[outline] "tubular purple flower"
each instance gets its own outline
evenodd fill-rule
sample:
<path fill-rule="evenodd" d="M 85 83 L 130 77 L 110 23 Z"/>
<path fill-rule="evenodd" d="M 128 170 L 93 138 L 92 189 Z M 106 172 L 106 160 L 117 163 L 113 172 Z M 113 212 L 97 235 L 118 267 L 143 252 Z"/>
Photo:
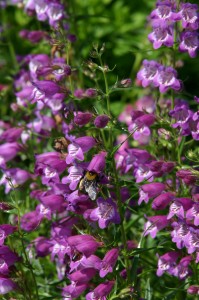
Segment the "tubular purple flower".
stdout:
<path fill-rule="evenodd" d="M 173 32 L 172 28 L 165 28 L 157 27 L 153 29 L 153 32 L 148 35 L 148 38 L 151 43 L 153 43 L 153 47 L 154 49 L 158 49 L 163 45 L 167 46 L 168 47 L 172 47 L 174 43 Z"/>
<path fill-rule="evenodd" d="M 154 82 L 158 74 L 159 70 L 160 64 L 155 61 L 151 61 L 145 60 L 143 62 L 143 67 L 137 74 L 137 78 L 142 82 L 142 86 L 145 87 L 146 87 L 150 84 Z"/>
<path fill-rule="evenodd" d="M 167 218 L 167 216 L 161 215 L 157 216 L 147 217 L 148 220 L 145 224 L 144 236 L 150 234 L 152 238 L 155 238 L 157 234 L 157 232 L 168 226 L 170 222 Z"/>
<path fill-rule="evenodd" d="M 155 182 L 153 183 L 145 184 L 140 187 L 139 194 L 140 196 L 138 202 L 139 206 L 143 201 L 146 203 L 148 203 L 149 199 L 152 198 L 156 197 L 162 193 L 165 188 L 165 185 L 163 183 Z"/>
<path fill-rule="evenodd" d="M 153 20 L 158 21 L 160 26 L 166 26 L 168 23 L 171 24 L 177 19 L 177 15 L 175 12 L 175 6 L 173 7 L 172 3 L 169 1 L 163 1 L 156 4 L 157 8 L 154 10 L 152 12 L 150 16 L 152 20 L 152 24 L 153 22 Z M 179 20 L 179 17 L 178 18 Z"/>
<path fill-rule="evenodd" d="M 110 293 L 113 288 L 113 287 L 115 283 L 114 281 L 107 281 L 107 282 L 99 284 L 94 290 L 86 295 L 86 300 L 90 300 L 99 299 L 105 300 L 107 295 Z"/>
<path fill-rule="evenodd" d="M 181 179 L 182 179 L 183 182 L 187 185 L 191 185 L 195 184 L 196 180 L 197 180 L 197 176 L 194 174 L 193 174 L 191 170 L 187 169 L 182 169 L 178 171 L 177 170 L 176 176 Z"/>
<path fill-rule="evenodd" d="M 199 225 L 199 203 L 193 203 L 193 205 L 186 213 L 186 217 L 189 221 L 190 220 L 194 219 L 194 225 L 197 226 Z"/>
<path fill-rule="evenodd" d="M 63 287 L 62 291 L 62 295 L 63 299 L 72 300 L 70 299 L 75 299 L 81 295 L 89 286 L 88 283 L 83 283 L 71 282 L 71 284 L 67 286 Z"/>
<path fill-rule="evenodd" d="M 15 283 L 9 278 L 5 276 L 0 276 L 0 294 L 3 295 L 13 290 L 14 289 L 18 288 L 17 287 L 16 283 Z"/>
<path fill-rule="evenodd" d="M 164 193 L 163 193 L 154 199 L 152 203 L 152 208 L 155 210 L 160 210 L 165 209 L 168 205 L 174 198 L 175 197 L 172 193 L 168 192 Z"/>
<path fill-rule="evenodd" d="M 98 174 L 102 173 L 104 171 L 106 162 L 105 158 L 106 158 L 107 153 L 103 151 L 99 153 L 94 156 L 91 161 L 87 168 L 88 171 L 97 173 Z"/>
<path fill-rule="evenodd" d="M 99 248 L 98 247 L 102 246 L 102 243 L 95 240 L 95 238 L 89 235 L 78 235 L 74 236 L 68 237 L 68 244 L 72 247 L 74 248 L 78 251 L 82 253 L 87 257 L 88 257 L 96 252 L 95 251 Z"/>
<path fill-rule="evenodd" d="M 51 194 L 53 195 L 48 195 L 40 198 L 41 203 L 46 207 L 48 208 L 53 212 L 63 212 L 65 209 L 65 204 L 64 197 L 61 195 L 57 195 Z"/>
<path fill-rule="evenodd" d="M 1 145 L 0 146 L 0 167 L 6 168 L 5 167 L 5 163 L 13 159 L 22 148 L 21 145 L 15 142 L 11 143 L 5 143 Z"/>
<path fill-rule="evenodd" d="M 23 38 L 28 39 L 31 43 L 35 43 L 33 44 L 40 42 L 45 36 L 46 38 L 46 33 L 43 31 L 38 30 L 36 31 L 31 31 L 27 30 L 23 29 L 25 30 L 21 30 L 19 34 L 21 38 Z"/>
<path fill-rule="evenodd" d="M 192 285 L 188 287 L 187 292 L 188 294 L 193 295 L 199 295 L 199 286 L 197 285 Z"/>
<path fill-rule="evenodd" d="M 170 206 L 169 213 L 167 217 L 169 219 L 170 219 L 175 215 L 176 215 L 181 218 L 184 218 L 185 216 L 185 211 L 186 211 L 192 207 L 193 203 L 193 201 L 189 198 L 174 198 L 174 200 L 172 204 Z"/>
<path fill-rule="evenodd" d="M 10 192 L 11 189 L 18 187 L 27 181 L 29 179 L 34 177 L 28 172 L 24 170 L 17 168 L 13 168 L 11 169 L 5 170 L 4 174 L 1 179 L 0 181 L 0 185 L 5 185 L 5 192 L 6 194 Z"/>
<path fill-rule="evenodd" d="M 154 82 L 155 86 L 159 86 L 159 90 L 161 93 L 165 93 L 170 88 L 178 91 L 179 90 L 182 88 L 182 84 L 181 83 L 177 78 L 177 74 L 176 70 L 171 67 L 160 66 L 159 69 L 157 77 L 154 80 Z"/>
<path fill-rule="evenodd" d="M 4 245 L 0 247 L 0 262 L 1 260 L 0 269 L 0 274 L 7 275 L 9 274 L 9 267 L 15 264 L 20 258 L 19 259 L 18 255 L 11 251 L 9 247 Z"/>
<path fill-rule="evenodd" d="M 179 47 L 179 51 L 182 52 L 188 52 L 191 58 L 195 58 L 197 56 L 197 52 L 199 47 L 199 43 L 198 32 L 190 31 L 186 31 L 181 33 L 180 40 L 181 41 Z"/>
<path fill-rule="evenodd" d="M 7 224 L 3 224 L 1 225 L 0 226 L 0 245 L 1 247 L 4 243 L 5 238 L 9 235 L 13 233 L 13 232 L 17 230 L 17 227 L 12 225 Z"/>
<path fill-rule="evenodd" d="M 62 90 L 61 89 L 55 82 L 48 80 L 41 80 L 43 81 L 38 81 L 32 82 L 33 86 L 34 86 L 42 93 L 47 97 L 51 97 L 57 93 L 58 93 Z"/>
<path fill-rule="evenodd" d="M 85 91 L 85 96 L 91 98 L 93 98 L 97 96 L 97 90 L 92 88 L 90 88 Z"/>
<path fill-rule="evenodd" d="M 52 27 L 56 27 L 58 22 L 64 17 L 64 9 L 63 5 L 62 5 L 58 3 L 48 3 L 50 4 L 48 8 L 47 9 L 46 14 L 48 15 L 49 19 L 49 23 Z"/>
<path fill-rule="evenodd" d="M 92 117 L 92 114 L 88 112 L 79 112 L 75 115 L 74 120 L 75 124 L 80 125 L 78 126 L 82 126 L 85 125 L 89 123 Z"/>
<path fill-rule="evenodd" d="M 95 275 L 97 271 L 96 269 L 92 268 L 87 268 L 85 269 L 76 271 L 70 274 L 68 274 L 68 278 L 72 281 L 80 283 L 86 283 L 90 281 Z"/>
<path fill-rule="evenodd" d="M 95 265 L 100 272 L 99 273 L 100 277 L 103 278 L 109 273 L 112 273 L 113 271 L 113 269 L 117 261 L 119 254 L 119 250 L 116 248 L 112 248 L 114 249 L 109 250 L 106 254 L 101 262 L 97 262 L 96 265 Z"/>
<path fill-rule="evenodd" d="M 21 217 L 21 224 L 20 224 L 22 229 L 26 231 L 30 232 L 36 229 L 37 229 L 40 224 L 42 219 L 41 216 L 39 216 L 37 211 L 33 211 L 29 212 L 25 214 Z"/>
<path fill-rule="evenodd" d="M 106 126 L 108 123 L 110 119 L 107 115 L 100 115 L 96 117 L 94 121 L 94 125 L 98 128 L 102 128 L 106 127 Z"/>
<path fill-rule="evenodd" d="M 90 219 L 94 221 L 98 221 L 99 227 L 102 229 L 106 228 L 109 224 L 109 223 L 114 222 L 112 223 L 119 224 L 120 222 L 120 216 L 118 212 L 117 211 L 116 203 L 111 200 L 113 199 L 109 198 L 105 200 L 102 198 L 98 198 L 97 202 L 98 206 L 97 208 L 93 209 L 90 215 Z"/>
<path fill-rule="evenodd" d="M 186 3 L 182 3 L 181 5 L 181 9 L 178 14 L 182 21 L 182 27 L 185 28 L 190 28 L 194 30 L 197 30 L 199 25 L 198 20 L 198 5 L 196 4 Z"/>
<path fill-rule="evenodd" d="M 93 137 L 87 136 L 83 137 L 81 137 L 74 140 L 73 143 L 69 144 L 68 149 L 68 154 L 66 158 L 66 164 L 70 164 L 76 159 L 83 161 L 84 159 L 84 153 L 88 152 L 88 151 L 96 145 L 96 141 Z"/>
<path fill-rule="evenodd" d="M 9 143 L 15 142 L 18 138 L 19 139 L 23 130 L 23 128 L 12 127 L 14 128 L 10 128 L 4 131 L 0 136 L 0 141 L 5 141 Z"/>
<path fill-rule="evenodd" d="M 172 252 L 168 252 L 163 255 L 159 257 L 158 263 L 157 276 L 161 276 L 164 274 L 162 273 L 168 272 L 170 274 L 175 266 L 176 264 L 176 262 L 180 254 L 179 253 L 175 251 L 170 251 Z"/>
<path fill-rule="evenodd" d="M 50 254 L 50 248 L 52 245 L 50 240 L 45 237 L 39 236 L 41 237 L 39 237 L 34 240 L 35 250 L 38 258 L 39 257 L 44 257 Z"/>
<path fill-rule="evenodd" d="M 191 270 L 189 268 L 190 263 L 192 259 L 192 257 L 190 256 L 185 256 L 187 257 L 183 257 L 180 261 L 178 265 L 174 267 L 172 271 L 172 275 L 177 277 L 181 280 L 184 280 L 185 279 L 192 274 Z"/>
<path fill-rule="evenodd" d="M 69 188 L 72 190 L 75 190 L 80 181 L 83 176 L 84 172 L 83 168 L 82 168 L 79 166 L 71 166 L 68 170 L 69 175 L 65 177 L 62 178 L 62 183 L 67 184 L 69 184 Z"/>

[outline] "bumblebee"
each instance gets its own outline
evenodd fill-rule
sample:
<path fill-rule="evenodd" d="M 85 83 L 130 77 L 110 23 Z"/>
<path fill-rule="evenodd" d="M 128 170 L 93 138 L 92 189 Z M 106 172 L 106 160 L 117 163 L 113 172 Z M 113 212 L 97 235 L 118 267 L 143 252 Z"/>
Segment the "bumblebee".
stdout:
<path fill-rule="evenodd" d="M 57 152 L 64 153 L 67 151 L 67 148 L 69 144 L 69 141 L 64 137 L 60 137 L 62 138 L 58 138 L 54 140 L 54 143 L 53 147 Z"/>
<path fill-rule="evenodd" d="M 87 171 L 85 175 L 81 180 L 79 186 L 79 190 L 87 193 L 91 200 L 96 200 L 97 194 L 97 188 L 98 178 L 98 174 L 94 172 Z"/>

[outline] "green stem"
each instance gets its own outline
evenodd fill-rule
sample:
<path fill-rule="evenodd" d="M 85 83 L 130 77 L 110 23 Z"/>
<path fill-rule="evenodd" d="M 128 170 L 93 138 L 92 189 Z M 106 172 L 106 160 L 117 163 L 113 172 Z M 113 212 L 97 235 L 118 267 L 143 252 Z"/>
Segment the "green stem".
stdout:
<path fill-rule="evenodd" d="M 18 203 L 15 192 L 14 187 L 11 181 L 10 180 L 11 187 L 13 188 L 14 196 L 14 200 L 12 197 L 12 199 L 15 204 L 15 206 L 17 210 L 18 220 L 17 219 L 18 225 L 18 229 L 19 237 L 21 242 L 23 254 L 24 254 L 26 264 L 31 273 L 32 278 L 35 286 L 36 298 L 35 296 L 34 300 L 39 300 L 39 297 L 37 284 L 34 272 L 31 264 L 28 258 L 25 248 L 24 240 L 23 235 L 23 233 L 21 229 L 20 222 L 21 219 L 20 212 L 19 204 Z"/>
<path fill-rule="evenodd" d="M 3 22 L 2 21 L 4 28 L 5 26 L 4 30 L 4 34 L 5 33 L 8 46 L 11 59 L 13 66 L 16 72 L 19 68 L 18 63 L 16 57 L 15 50 L 13 46 L 13 44 L 11 40 L 9 30 L 5 27 L 9 26 L 6 24 L 8 24 L 7 19 L 6 12 L 5 8 L 4 11 L 2 8 L 2 12 L 1 14 L 2 18 L 1 18 Z"/>
<path fill-rule="evenodd" d="M 130 286 L 131 279 L 130 276 L 130 269 L 129 260 L 127 254 L 128 251 L 127 240 L 124 225 L 124 219 L 123 208 L 122 210 L 123 205 L 120 192 L 120 184 L 117 171 L 114 156 L 113 154 L 111 158 L 112 162 L 112 166 L 115 184 L 117 200 L 118 201 L 119 215 L 120 213 L 121 222 L 120 226 L 122 242 L 124 247 L 125 254 L 124 255 L 124 261 L 127 274 L 127 281 Z M 109 90 L 107 77 L 106 75 L 106 71 L 104 70 L 104 66 L 101 57 L 102 56 L 98 54 L 98 56 L 103 75 L 105 86 L 106 97 L 107 103 L 107 109 L 109 116 L 111 116 Z M 110 148 L 108 148 L 113 150 L 113 137 L 112 124 L 110 125 L 109 136 Z"/>

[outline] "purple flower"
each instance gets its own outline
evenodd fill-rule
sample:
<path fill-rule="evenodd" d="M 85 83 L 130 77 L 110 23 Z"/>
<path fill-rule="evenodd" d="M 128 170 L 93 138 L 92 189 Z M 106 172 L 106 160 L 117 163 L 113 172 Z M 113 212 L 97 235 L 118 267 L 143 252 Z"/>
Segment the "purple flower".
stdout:
<path fill-rule="evenodd" d="M 115 283 L 114 281 L 107 281 L 107 282 L 99 284 L 93 291 L 88 293 L 86 296 L 86 300 L 90 300 L 99 299 L 105 300 L 107 295 L 110 293 L 113 288 L 113 287 Z"/>
<path fill-rule="evenodd" d="M 137 74 L 137 78 L 142 82 L 142 86 L 145 87 L 146 87 L 152 83 L 154 83 L 155 80 L 158 74 L 159 69 L 160 65 L 160 64 L 155 61 L 151 61 L 145 60 L 143 62 L 143 67 Z"/>
<path fill-rule="evenodd" d="M 9 193 L 12 188 L 16 188 L 23 184 L 24 183 L 29 179 L 32 177 L 30 173 L 25 170 L 24 170 L 17 168 L 13 168 L 5 171 L 3 176 L 0 181 L 0 185 L 5 185 L 5 192 L 6 194 Z"/>
<path fill-rule="evenodd" d="M 38 175 L 42 176 L 42 180 L 43 184 L 47 184 L 51 182 L 59 182 L 59 174 L 61 174 L 66 168 L 66 164 L 64 160 L 60 157 L 60 153 L 56 152 L 46 152 L 46 153 L 35 155 L 36 162 L 35 167 L 35 173 Z"/>
<path fill-rule="evenodd" d="M 0 295 L 6 294 L 7 293 L 11 291 L 17 287 L 17 286 L 12 280 L 5 276 L 0 276 Z"/>
<path fill-rule="evenodd" d="M 94 253 L 102 244 L 101 243 L 96 241 L 95 238 L 89 235 L 76 235 L 74 236 L 68 237 L 68 242 L 69 246 L 75 249 L 79 252 L 83 253 L 86 257 L 88 257 Z"/>
<path fill-rule="evenodd" d="M 88 283 L 79 283 L 72 281 L 70 285 L 63 287 L 62 291 L 62 295 L 63 299 L 72 300 L 70 299 L 75 299 L 81 295 L 88 287 Z"/>
<path fill-rule="evenodd" d="M 163 1 L 156 4 L 157 8 L 154 10 L 152 12 L 150 16 L 152 20 L 152 24 L 153 22 L 153 20 L 158 21 L 160 26 L 166 26 L 167 24 L 172 22 L 175 21 L 177 16 L 175 12 L 174 11 L 175 7 L 173 7 L 172 3 L 169 1 Z"/>
<path fill-rule="evenodd" d="M 76 271 L 68 275 L 68 278 L 72 281 L 80 283 L 86 283 L 90 281 L 95 275 L 96 273 L 96 269 L 92 268 L 87 268 L 85 269 Z"/>
<path fill-rule="evenodd" d="M 78 269 L 90 268 L 94 268 L 97 269 L 96 265 L 101 262 L 101 259 L 95 255 L 92 255 L 88 257 L 86 257 L 83 255 L 78 255 L 81 257 L 78 259 L 76 259 L 75 255 L 74 258 L 74 262 L 73 259 L 70 263 L 70 270 L 71 272 Z"/>
<path fill-rule="evenodd" d="M 21 145 L 15 142 L 11 143 L 7 143 L 0 145 L 0 167 L 5 168 L 7 162 L 13 159 L 22 148 Z"/>
<path fill-rule="evenodd" d="M 57 195 L 51 194 L 53 195 L 49 195 L 41 197 L 40 198 L 41 203 L 47 208 L 49 208 L 51 212 L 55 213 L 56 212 L 62 212 L 66 209 L 64 207 L 65 203 L 64 198 L 62 195 Z"/>
<path fill-rule="evenodd" d="M 57 3 L 50 3 L 50 4 L 46 12 L 49 18 L 49 23 L 52 27 L 56 27 L 58 21 L 59 22 L 64 16 L 64 8 L 61 4 Z"/>
<path fill-rule="evenodd" d="M 169 225 L 169 219 L 168 221 L 167 216 L 161 215 L 157 216 L 147 217 L 148 221 L 145 223 L 144 236 L 150 234 L 152 238 L 155 238 L 157 234 L 157 232 L 161 230 L 167 226 Z"/>
<path fill-rule="evenodd" d="M 172 227 L 174 228 L 172 232 L 171 231 L 172 241 L 175 242 L 178 249 L 182 249 L 187 243 L 189 243 L 190 232 L 190 228 L 189 227 L 184 221 L 180 220 L 177 222 L 172 223 Z"/>
<path fill-rule="evenodd" d="M 98 128 L 102 128 L 106 127 L 106 126 L 108 123 L 110 119 L 107 115 L 100 115 L 96 117 L 94 121 L 94 125 Z"/>
<path fill-rule="evenodd" d="M 75 97 L 79 99 L 80 99 L 84 98 L 84 90 L 80 89 L 76 89 L 74 92 L 74 97 Z"/>
<path fill-rule="evenodd" d="M 170 208 L 169 213 L 167 218 L 170 219 L 175 215 L 181 218 L 184 218 L 185 212 L 186 211 L 192 207 L 193 203 L 193 201 L 191 199 L 187 198 L 175 198 L 173 202 L 170 206 Z"/>
<path fill-rule="evenodd" d="M 181 280 L 183 280 L 187 278 L 187 276 L 190 276 L 192 272 L 191 271 L 189 268 L 190 263 L 192 259 L 192 257 L 190 256 L 185 256 L 187 257 L 183 257 L 180 261 L 178 265 L 174 267 L 172 271 L 172 275 L 177 277 Z"/>
<path fill-rule="evenodd" d="M 13 233 L 15 230 L 16 232 L 17 227 L 16 227 L 12 225 L 7 224 L 4 224 L 0 225 L 0 245 L 1 247 L 4 243 L 5 238 L 9 235 Z"/>
<path fill-rule="evenodd" d="M 176 70 L 171 67 L 169 67 L 161 66 L 160 68 L 159 66 L 159 71 L 157 76 L 154 80 L 154 84 L 159 87 L 160 92 L 163 93 L 168 92 L 166 91 L 170 88 L 178 91 L 182 87 L 180 82 L 177 78 L 177 74 Z"/>
<path fill-rule="evenodd" d="M 116 248 L 112 248 L 114 249 L 109 250 L 106 254 L 101 262 L 97 262 L 95 266 L 96 266 L 98 270 L 100 270 L 99 274 L 101 278 L 104 278 L 108 273 L 112 273 L 113 271 L 113 269 L 117 261 L 119 253 L 119 250 Z"/>
<path fill-rule="evenodd" d="M 82 137 L 75 139 L 75 141 L 73 143 L 69 144 L 68 149 L 68 154 L 66 158 L 66 164 L 70 164 L 74 162 L 75 159 L 82 161 L 84 160 L 84 153 L 88 152 L 89 150 L 95 146 L 96 142 L 96 141 L 93 137 L 87 136 L 83 137 Z"/>
<path fill-rule="evenodd" d="M 191 170 L 187 169 L 182 169 L 178 171 L 177 170 L 176 176 L 182 180 L 186 185 L 192 185 L 196 182 L 197 178 L 198 177 L 194 174 L 193 174 Z"/>
<path fill-rule="evenodd" d="M 40 236 L 41 237 L 36 238 L 34 241 L 35 248 L 37 256 L 38 257 L 44 257 L 48 255 L 49 253 L 50 255 L 50 248 L 52 245 L 49 239 L 48 239 L 44 237 Z"/>
<path fill-rule="evenodd" d="M 154 199 L 152 203 L 152 208 L 155 210 L 161 210 L 167 207 L 170 202 L 174 199 L 174 195 L 172 193 L 168 192 L 164 193 L 163 193 Z"/>
<path fill-rule="evenodd" d="M 46 0 L 35 0 L 35 12 L 36 10 L 38 20 L 43 21 L 45 21 L 47 19 L 47 15 L 46 13 L 48 8 L 48 4 Z"/>
<path fill-rule="evenodd" d="M 176 265 L 176 260 L 178 259 L 179 255 L 179 253 L 175 251 L 170 251 L 172 252 L 168 252 L 163 255 L 159 257 L 158 263 L 157 276 L 161 276 L 164 274 L 162 273 L 168 272 L 170 274 L 172 273 L 173 269 Z"/>
<path fill-rule="evenodd" d="M 102 173 L 104 171 L 106 162 L 105 158 L 106 158 L 107 153 L 103 151 L 99 153 L 94 156 L 91 161 L 87 168 L 88 171 L 97 173 L 98 174 Z"/>
<path fill-rule="evenodd" d="M 85 91 L 85 96 L 91 98 L 98 96 L 97 95 L 97 90 L 92 88 L 90 88 Z"/>
<path fill-rule="evenodd" d="M 9 274 L 9 267 L 15 264 L 19 259 L 19 258 L 15 253 L 10 250 L 8 246 L 4 246 L 4 245 L 0 247 L 0 274 L 7 275 Z"/>
<path fill-rule="evenodd" d="M 194 225 L 197 226 L 199 225 L 199 203 L 193 203 L 193 206 L 188 210 L 187 210 L 186 214 L 186 218 L 190 220 L 194 219 Z"/>
<path fill-rule="evenodd" d="M 181 18 L 182 22 L 182 27 L 185 28 L 190 28 L 194 30 L 197 30 L 199 25 L 198 20 L 198 5 L 196 4 L 186 3 L 182 3 L 181 5 L 181 9 L 178 14 Z"/>
<path fill-rule="evenodd" d="M 193 139 L 198 141 L 199 139 L 199 112 L 196 112 L 189 121 L 189 124 L 191 132 Z"/>
<path fill-rule="evenodd" d="M 176 120 L 176 121 L 173 125 L 172 123 L 172 127 L 177 128 L 183 129 L 182 130 L 182 135 L 186 135 L 190 134 L 189 124 L 189 120 L 190 120 L 193 114 L 194 113 L 190 110 L 189 109 L 187 104 L 176 104 L 173 111 L 172 109 L 169 114 L 172 115 L 170 116 Z"/>
<path fill-rule="evenodd" d="M 181 41 L 179 47 L 179 51 L 184 52 L 188 52 L 191 58 L 192 56 L 192 58 L 196 57 L 198 48 L 199 46 L 199 42 L 198 33 L 194 31 L 186 31 L 181 33 L 180 40 Z"/>
<path fill-rule="evenodd" d="M 149 168 L 145 165 L 139 164 L 141 165 L 136 165 L 135 163 L 134 170 L 134 175 L 136 179 L 136 183 L 139 183 L 143 181 L 144 180 L 146 180 L 150 182 L 153 181 L 153 172 L 151 172 Z"/>
<path fill-rule="evenodd" d="M 199 286 L 195 285 L 192 285 L 188 287 L 187 292 L 188 294 L 193 295 L 199 295 Z"/>
<path fill-rule="evenodd" d="M 145 184 L 140 187 L 139 194 L 140 196 L 138 202 L 139 206 L 143 201 L 147 204 L 150 198 L 154 198 L 161 194 L 165 188 L 165 185 L 163 183 L 155 182 L 153 183 Z"/>
<path fill-rule="evenodd" d="M 168 47 L 172 47 L 174 43 L 173 35 L 173 31 L 172 28 L 157 27 L 153 29 L 153 32 L 148 35 L 148 38 L 151 43 L 153 43 L 153 48 L 156 49 L 160 48 L 163 44 L 164 45 Z"/>
<path fill-rule="evenodd" d="M 15 142 L 18 138 L 19 139 L 23 130 L 23 128 L 12 127 L 14 128 L 10 128 L 4 131 L 0 136 L 0 141 L 5 141 L 9 143 Z"/>
<path fill-rule="evenodd" d="M 83 176 L 84 172 L 83 168 L 82 168 L 79 166 L 71 166 L 68 170 L 69 175 L 67 176 L 62 178 L 62 183 L 67 184 L 69 183 L 69 186 L 71 190 L 75 190 L 79 182 Z"/>
<path fill-rule="evenodd" d="M 97 202 L 98 206 L 98 207 L 93 210 L 92 211 L 90 215 L 90 219 L 94 221 L 98 221 L 99 227 L 102 229 L 106 228 L 109 224 L 111 222 L 112 222 L 116 224 L 120 223 L 120 217 L 118 211 L 117 213 L 117 208 L 115 203 L 113 202 L 111 198 L 109 198 L 106 200 L 105 200 L 102 198 L 98 198 Z"/>
<path fill-rule="evenodd" d="M 85 125 L 89 123 L 92 117 L 92 114 L 88 112 L 79 112 L 75 115 L 74 120 L 75 124 L 80 125 L 78 126 L 82 126 Z"/>
<path fill-rule="evenodd" d="M 32 211 L 30 212 L 29 212 L 25 214 L 21 217 L 21 224 L 20 224 L 22 229 L 26 231 L 30 232 L 36 229 L 37 229 L 40 224 L 42 219 L 40 215 L 39 216 L 37 211 Z"/>
<path fill-rule="evenodd" d="M 40 81 L 36 81 L 32 83 L 36 88 L 36 91 L 34 88 L 33 92 L 33 96 L 35 99 L 34 94 L 35 93 L 38 91 L 43 95 L 50 98 L 51 97 L 57 93 L 59 93 L 61 89 L 60 88 L 55 82 L 48 80 L 44 80 Z M 37 100 L 39 100 L 38 97 Z"/>

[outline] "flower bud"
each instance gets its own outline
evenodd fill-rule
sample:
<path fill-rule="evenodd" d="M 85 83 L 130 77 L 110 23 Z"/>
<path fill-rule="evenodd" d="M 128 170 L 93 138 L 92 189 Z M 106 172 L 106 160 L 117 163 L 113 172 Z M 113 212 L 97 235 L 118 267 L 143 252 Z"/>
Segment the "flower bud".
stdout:
<path fill-rule="evenodd" d="M 106 127 L 106 126 L 108 123 L 110 118 L 106 115 L 100 115 L 96 117 L 94 121 L 94 125 L 98 128 L 102 128 Z"/>

